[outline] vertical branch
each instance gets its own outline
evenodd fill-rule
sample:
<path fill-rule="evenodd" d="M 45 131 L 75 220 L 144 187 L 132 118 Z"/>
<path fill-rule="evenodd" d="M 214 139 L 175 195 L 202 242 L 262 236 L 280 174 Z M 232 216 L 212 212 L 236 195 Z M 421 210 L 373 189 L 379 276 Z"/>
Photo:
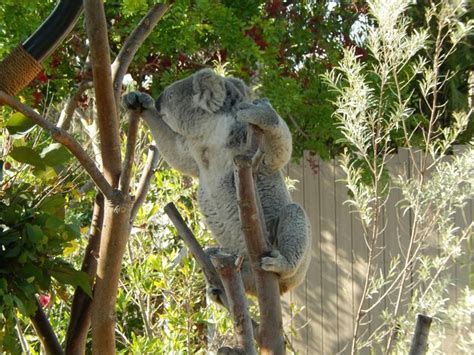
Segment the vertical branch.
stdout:
<path fill-rule="evenodd" d="M 35 313 L 31 318 L 32 323 L 37 334 L 41 342 L 44 347 L 47 354 L 64 354 L 59 342 L 42 308 L 37 301 L 37 309 Z"/>
<path fill-rule="evenodd" d="M 140 112 L 135 110 L 128 110 L 129 124 L 127 137 L 126 150 L 121 173 L 119 185 L 119 189 L 124 193 L 128 193 L 130 182 L 132 167 L 134 159 L 134 154 L 137 138 L 138 126 L 139 122 Z"/>
<path fill-rule="evenodd" d="M 71 309 L 71 314 L 66 336 L 66 350 L 67 354 L 84 354 L 87 335 L 90 323 L 92 299 L 78 286 L 75 291 Z M 92 279 L 95 278 L 97 270 L 97 260 L 99 253 L 101 235 L 104 213 L 104 199 L 103 195 L 99 193 L 96 197 L 92 220 L 89 232 L 89 238 L 82 265 L 81 270 L 87 273 Z"/>
<path fill-rule="evenodd" d="M 271 247 L 266 238 L 263 225 L 259 215 L 259 209 L 257 205 L 257 198 L 252 171 L 252 159 L 248 157 L 238 156 L 235 160 L 236 169 L 235 174 L 235 179 L 238 193 L 240 217 L 245 238 L 246 245 L 255 279 L 261 319 L 259 334 L 258 338 L 261 352 L 263 354 L 285 354 L 285 347 L 282 324 L 282 314 L 281 310 L 279 282 L 278 275 L 262 270 L 260 266 L 260 258 L 271 251 Z"/>
<path fill-rule="evenodd" d="M 410 349 L 409 355 L 422 355 L 426 354 L 428 347 L 428 339 L 432 318 L 421 314 L 417 314 L 416 325 Z"/>
<path fill-rule="evenodd" d="M 90 51 L 94 86 L 96 99 L 101 151 L 103 164 L 104 174 L 109 183 L 116 188 L 120 174 L 121 166 L 120 138 L 119 133 L 119 123 L 116 103 L 113 91 L 111 72 L 110 51 L 108 40 L 107 27 L 103 2 L 100 0 L 84 0 L 85 17 L 87 34 L 90 44 Z"/>
<path fill-rule="evenodd" d="M 252 321 L 249 312 L 243 282 L 237 265 L 235 256 L 221 253 L 217 254 L 211 256 L 211 260 L 220 276 L 227 296 L 229 311 L 232 317 L 238 346 L 238 350 L 243 351 L 244 354 L 253 355 L 257 354 L 254 343 L 253 328 Z"/>

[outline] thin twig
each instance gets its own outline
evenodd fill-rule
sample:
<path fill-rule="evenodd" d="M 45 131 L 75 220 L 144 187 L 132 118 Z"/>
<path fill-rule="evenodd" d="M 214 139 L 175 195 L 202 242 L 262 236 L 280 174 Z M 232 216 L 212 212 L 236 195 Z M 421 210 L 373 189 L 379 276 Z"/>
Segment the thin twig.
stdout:
<path fill-rule="evenodd" d="M 139 208 L 144 202 L 148 191 L 150 186 L 151 180 L 154 174 L 154 171 L 158 163 L 159 158 L 159 154 L 158 150 L 155 145 L 150 145 L 146 163 L 141 177 L 139 182 L 134 201 L 132 206 L 131 217 L 132 222 L 135 218 Z"/>
<path fill-rule="evenodd" d="M 84 92 L 88 89 L 92 87 L 92 81 L 82 81 L 79 85 L 75 93 L 68 99 L 64 109 L 62 110 L 58 121 L 57 126 L 64 129 L 64 130 L 68 130 L 70 126 L 73 116 L 78 104 L 79 100 Z"/>
<path fill-rule="evenodd" d="M 115 99 L 118 105 L 122 85 L 122 81 L 135 54 L 144 41 L 149 35 L 158 22 L 170 7 L 169 5 L 161 4 L 156 4 L 147 13 L 125 41 L 119 53 L 112 64 L 112 70 L 113 86 Z"/>
<path fill-rule="evenodd" d="M 76 158 L 90 176 L 100 191 L 109 199 L 113 199 L 114 194 L 114 190 L 104 177 L 95 164 L 82 147 L 71 135 L 64 130 L 55 126 L 48 121 L 31 108 L 21 103 L 11 96 L 1 91 L 0 92 L 0 101 L 8 105 L 22 113 L 51 134 L 52 138 L 66 147 Z"/>

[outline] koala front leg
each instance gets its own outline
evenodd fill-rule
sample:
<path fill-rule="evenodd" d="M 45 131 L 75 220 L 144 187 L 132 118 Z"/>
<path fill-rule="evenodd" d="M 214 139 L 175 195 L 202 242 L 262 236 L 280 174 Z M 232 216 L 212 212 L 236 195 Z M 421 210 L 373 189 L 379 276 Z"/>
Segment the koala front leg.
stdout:
<path fill-rule="evenodd" d="M 260 148 L 264 154 L 264 164 L 272 170 L 278 170 L 285 166 L 291 157 L 292 145 L 292 141 L 291 134 L 287 125 L 283 119 L 277 114 L 267 99 L 259 99 L 251 103 L 241 103 L 238 108 L 237 117 L 239 121 L 254 125 L 263 131 L 263 141 Z"/>
<path fill-rule="evenodd" d="M 188 150 L 185 138 L 174 131 L 166 124 L 158 112 L 155 107 L 154 99 L 146 93 L 138 92 L 132 92 L 125 95 L 122 99 L 124 106 L 129 109 L 141 110 L 141 116 L 146 123 L 150 130 L 160 153 L 168 164 L 186 175 L 199 176 L 199 171 L 196 163 Z"/>
<path fill-rule="evenodd" d="M 271 271 L 279 274 L 282 281 L 290 288 L 296 287 L 301 282 L 305 275 L 309 264 L 311 252 L 311 229 L 309 221 L 302 207 L 295 203 L 291 203 L 284 207 L 279 216 L 276 234 L 275 249 L 270 255 L 262 258 L 261 263 L 262 268 L 267 271 Z"/>

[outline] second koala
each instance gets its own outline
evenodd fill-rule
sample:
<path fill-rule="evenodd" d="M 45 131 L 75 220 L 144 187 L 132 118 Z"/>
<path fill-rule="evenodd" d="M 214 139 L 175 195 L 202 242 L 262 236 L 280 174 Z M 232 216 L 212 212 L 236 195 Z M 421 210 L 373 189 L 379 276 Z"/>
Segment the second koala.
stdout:
<path fill-rule="evenodd" d="M 142 116 L 150 129 L 162 156 L 171 166 L 185 174 L 199 177 L 198 202 L 207 224 L 219 245 L 226 253 L 245 256 L 241 272 L 246 292 L 256 294 L 255 284 L 247 254 L 239 216 L 233 161 L 235 156 L 241 154 L 254 154 L 257 150 L 257 143 L 249 124 L 257 126 L 264 135 L 259 146 L 264 155 L 256 177 L 256 184 L 263 210 L 266 227 L 274 250 L 270 255 L 261 258 L 261 267 L 265 270 L 277 273 L 280 278 L 280 289 L 281 293 L 297 286 L 304 278 L 310 262 L 311 244 L 311 227 L 304 210 L 298 204 L 293 203 L 285 185 L 282 170 L 291 157 L 292 141 L 289 129 L 267 100 L 252 100 L 252 92 L 241 80 L 231 77 L 223 77 L 208 69 L 204 69 L 167 87 L 155 102 L 149 95 L 138 92 L 129 93 L 124 98 L 124 104 L 130 108 L 142 108 Z"/>

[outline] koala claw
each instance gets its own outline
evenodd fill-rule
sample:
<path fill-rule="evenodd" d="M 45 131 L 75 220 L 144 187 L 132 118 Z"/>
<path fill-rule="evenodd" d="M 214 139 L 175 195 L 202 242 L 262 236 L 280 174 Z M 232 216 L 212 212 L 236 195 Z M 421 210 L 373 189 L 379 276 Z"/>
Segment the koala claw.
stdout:
<path fill-rule="evenodd" d="M 290 267 L 289 266 L 287 259 L 277 250 L 273 250 L 270 254 L 270 256 L 263 257 L 261 260 L 261 266 L 263 270 L 278 273 L 283 273 L 288 271 Z"/>
<path fill-rule="evenodd" d="M 278 115 L 274 110 L 269 103 L 268 99 L 264 99 L 253 100 L 253 103 L 243 103 L 239 104 L 237 113 L 237 117 L 240 121 L 255 125 L 263 129 L 268 129 L 277 127 L 279 123 L 279 119 Z"/>
<path fill-rule="evenodd" d="M 139 109 L 149 109 L 154 107 L 154 102 L 153 98 L 149 95 L 145 93 L 139 92 L 131 92 L 123 96 L 122 101 L 123 101 L 123 105 L 128 109 L 136 110 Z"/>

